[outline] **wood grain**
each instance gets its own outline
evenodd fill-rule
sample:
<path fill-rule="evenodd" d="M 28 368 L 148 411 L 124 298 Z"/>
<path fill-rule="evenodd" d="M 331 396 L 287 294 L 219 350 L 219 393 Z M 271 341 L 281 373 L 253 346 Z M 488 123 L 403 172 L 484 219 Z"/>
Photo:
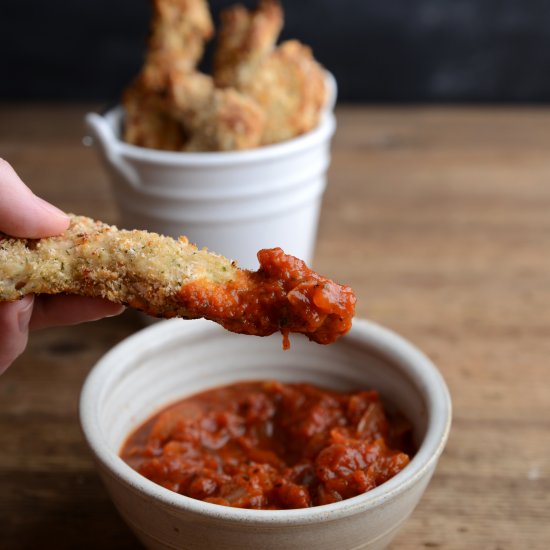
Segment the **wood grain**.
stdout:
<path fill-rule="evenodd" d="M 450 387 L 454 404 L 454 420 L 450 441 L 426 495 L 393 544 L 392 549 L 442 548 L 447 549 L 547 549 L 550 539 L 550 109 L 341 107 L 338 111 L 338 127 L 315 260 L 316 269 L 354 287 L 359 297 L 358 314 L 388 326 L 416 343 L 438 364 Z M 106 350 L 141 327 L 139 317 L 127 312 L 121 317 L 81 326 L 45 330 L 33 334 L 27 351 L 0 380 L 0 547 L 7 549 L 62 548 L 126 549 L 139 546 L 116 513 L 96 475 L 77 423 L 78 392 L 89 369 Z M 88 106 L 4 105 L 0 107 L 0 150 L 38 194 L 69 210 L 116 222 L 117 218 L 106 176 L 94 152 L 81 146 L 83 115 Z"/>

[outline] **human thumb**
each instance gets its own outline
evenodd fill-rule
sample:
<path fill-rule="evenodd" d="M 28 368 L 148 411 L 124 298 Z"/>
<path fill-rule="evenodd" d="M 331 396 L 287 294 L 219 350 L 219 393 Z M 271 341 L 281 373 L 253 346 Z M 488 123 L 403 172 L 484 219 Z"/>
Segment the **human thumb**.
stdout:
<path fill-rule="evenodd" d="M 60 234 L 68 227 L 70 221 L 68 216 L 57 208 L 35 195 L 22 181 L 8 162 L 0 158 L 0 231 L 14 237 L 33 238 L 40 238 Z"/>

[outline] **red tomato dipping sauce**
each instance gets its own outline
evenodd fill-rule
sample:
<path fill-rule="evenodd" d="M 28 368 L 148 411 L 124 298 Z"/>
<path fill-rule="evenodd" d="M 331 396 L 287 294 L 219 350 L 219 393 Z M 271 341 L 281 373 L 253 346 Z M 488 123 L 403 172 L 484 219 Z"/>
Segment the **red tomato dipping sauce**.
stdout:
<path fill-rule="evenodd" d="M 261 381 L 238 383 L 213 389 L 188 397 L 162 411 L 132 433 L 122 448 L 121 457 L 133 468 L 150 480 L 180 494 L 208 502 L 228 506 L 257 509 L 293 509 L 333 503 L 364 493 L 393 477 L 409 463 L 413 448 L 410 425 L 401 417 L 389 418 L 376 391 L 335 392 L 304 383 L 288 384 Z"/>
<path fill-rule="evenodd" d="M 279 331 L 283 334 L 283 348 L 290 348 L 289 333 L 304 333 L 310 340 L 323 344 L 330 344 L 350 330 L 355 309 L 356 297 L 351 287 L 338 284 L 312 271 L 302 260 L 286 254 L 279 248 L 260 250 L 258 254 L 260 269 L 256 272 L 240 271 L 234 279 L 224 284 L 215 283 L 201 279 L 185 284 L 178 293 L 178 299 L 184 304 L 191 317 L 204 317 L 214 320 L 232 332 L 262 336 L 266 336 Z"/>

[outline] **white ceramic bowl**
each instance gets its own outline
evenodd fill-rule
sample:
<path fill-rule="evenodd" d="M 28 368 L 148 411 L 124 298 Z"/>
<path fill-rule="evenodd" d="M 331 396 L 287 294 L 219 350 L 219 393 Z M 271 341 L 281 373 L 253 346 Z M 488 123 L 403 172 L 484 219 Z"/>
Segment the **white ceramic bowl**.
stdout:
<path fill-rule="evenodd" d="M 241 151 L 195 153 L 162 151 L 139 147 L 123 142 L 120 137 L 124 111 L 119 106 L 103 114 L 89 113 L 86 117 L 87 127 L 95 142 L 110 176 L 113 192 L 119 209 L 121 227 L 145 229 L 174 237 L 185 235 L 193 242 L 238 261 L 241 267 L 253 269 L 257 267 L 256 252 L 261 249 L 277 246 L 309 263 L 312 259 L 322 198 L 326 185 L 326 174 L 330 161 L 330 142 L 335 129 L 333 110 L 336 97 L 336 81 L 327 72 L 328 100 L 318 126 L 306 134 L 277 144 Z"/>
<path fill-rule="evenodd" d="M 159 323 L 128 338 L 103 357 L 91 372 L 83 388 L 80 405 L 81 423 L 85 437 L 95 457 L 100 474 L 122 516 L 141 541 L 151 549 L 210 550 L 343 550 L 376 549 L 385 547 L 415 507 L 430 480 L 449 433 L 451 417 L 451 405 L 448 390 L 437 369 L 421 352 L 392 332 L 366 321 L 356 320 L 350 334 L 330 346 L 317 345 L 301 337 L 293 337 L 291 351 L 282 352 L 280 336 L 260 338 L 232 334 L 207 321 L 172 320 Z M 304 381 L 335 389 L 376 388 L 412 422 L 418 451 L 407 467 L 390 480 L 367 493 L 338 503 L 305 509 L 272 511 L 236 509 L 198 501 L 164 489 L 135 472 L 117 454 L 130 431 L 164 406 L 189 394 L 237 380 L 275 379 L 286 381 Z"/>

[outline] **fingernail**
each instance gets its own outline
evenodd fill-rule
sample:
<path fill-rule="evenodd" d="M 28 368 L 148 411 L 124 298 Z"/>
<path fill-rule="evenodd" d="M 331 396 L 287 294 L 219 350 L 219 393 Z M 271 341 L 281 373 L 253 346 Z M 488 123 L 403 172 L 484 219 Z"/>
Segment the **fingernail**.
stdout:
<path fill-rule="evenodd" d="M 69 216 L 61 210 L 55 206 L 41 198 L 35 195 L 38 205 L 49 213 L 57 216 L 62 217 L 68 220 Z"/>
<path fill-rule="evenodd" d="M 118 309 L 115 311 L 104 316 L 107 318 L 118 316 L 126 310 L 126 307 L 121 305 L 120 305 Z"/>
<path fill-rule="evenodd" d="M 34 300 L 34 295 L 27 295 L 20 301 L 25 302 L 20 306 L 21 308 L 17 314 L 17 319 L 20 332 L 27 332 L 30 321 L 32 315 Z"/>

